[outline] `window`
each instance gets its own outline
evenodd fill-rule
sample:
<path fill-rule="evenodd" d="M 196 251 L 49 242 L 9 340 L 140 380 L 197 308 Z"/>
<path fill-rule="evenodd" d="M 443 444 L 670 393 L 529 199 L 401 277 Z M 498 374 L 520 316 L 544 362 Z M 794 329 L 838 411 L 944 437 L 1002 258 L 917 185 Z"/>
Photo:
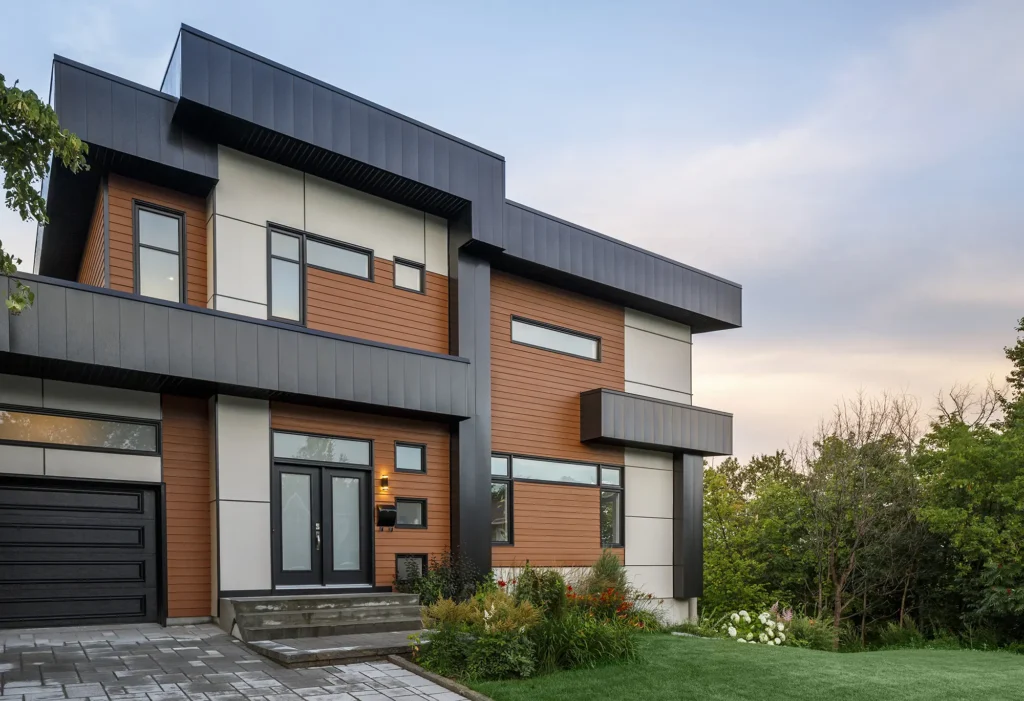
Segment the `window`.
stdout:
<path fill-rule="evenodd" d="M 509 456 L 491 456 L 491 472 L 492 476 L 491 491 L 491 539 L 493 544 L 512 544 L 512 487 L 509 478 Z"/>
<path fill-rule="evenodd" d="M 597 465 L 551 461 L 538 459 L 514 457 L 512 461 L 512 473 L 514 478 L 553 482 L 560 482 L 585 485 L 598 485 Z"/>
<path fill-rule="evenodd" d="M 396 554 L 396 579 L 400 581 L 408 581 L 418 579 L 424 576 L 427 570 L 427 554 Z"/>
<path fill-rule="evenodd" d="M 159 450 L 158 428 L 156 424 L 58 414 L 38 413 L 28 411 L 0 409 L 0 443 L 36 444 L 114 452 L 158 454 Z"/>
<path fill-rule="evenodd" d="M 623 490 L 622 469 L 601 466 L 600 470 L 601 480 L 600 505 L 600 526 L 602 547 L 620 547 L 624 546 L 623 533 Z"/>
<path fill-rule="evenodd" d="M 303 323 L 302 292 L 303 284 L 303 268 L 301 256 L 301 236 L 276 230 L 270 230 L 270 258 L 269 305 L 271 318 L 292 322 Z"/>
<path fill-rule="evenodd" d="M 424 265 L 396 258 L 394 261 L 394 287 L 422 293 L 424 290 Z"/>
<path fill-rule="evenodd" d="M 134 208 L 137 254 L 136 292 L 141 295 L 181 303 L 183 294 L 181 256 L 181 242 L 184 218 L 183 214 L 136 202 Z"/>
<path fill-rule="evenodd" d="M 331 244 L 307 237 L 306 248 L 307 265 L 365 279 L 372 279 L 371 271 L 372 251 L 336 244 Z"/>
<path fill-rule="evenodd" d="M 600 354 L 600 339 L 595 337 L 537 322 L 529 321 L 512 317 L 511 338 L 513 342 L 593 360 L 599 360 Z"/>
<path fill-rule="evenodd" d="M 371 442 L 365 441 L 297 434 L 291 433 L 275 432 L 273 436 L 273 449 L 275 458 L 307 460 L 321 462 L 371 465 Z"/>
<path fill-rule="evenodd" d="M 419 499 L 396 498 L 396 510 L 397 514 L 396 527 L 403 528 L 427 528 L 427 499 Z"/>
<path fill-rule="evenodd" d="M 424 445 L 396 443 L 395 448 L 395 471 L 407 472 L 426 473 L 426 448 Z"/>

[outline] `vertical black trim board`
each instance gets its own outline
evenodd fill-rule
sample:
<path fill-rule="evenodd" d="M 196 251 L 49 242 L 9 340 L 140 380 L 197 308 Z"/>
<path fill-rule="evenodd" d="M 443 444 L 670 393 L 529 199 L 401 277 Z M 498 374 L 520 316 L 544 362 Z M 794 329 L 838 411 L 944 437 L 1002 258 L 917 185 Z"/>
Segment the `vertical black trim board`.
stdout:
<path fill-rule="evenodd" d="M 166 502 L 166 485 L 162 480 L 158 487 L 157 496 L 158 513 L 157 517 L 158 527 L 158 550 L 157 559 L 160 570 L 158 574 L 158 587 L 160 594 L 158 598 L 158 610 L 157 617 L 160 624 L 166 627 L 167 623 L 169 606 L 169 588 L 168 541 L 167 509 Z M 161 457 L 161 480 L 162 478 L 162 455 Z"/>
<path fill-rule="evenodd" d="M 215 395 L 210 398 L 212 438 L 211 445 L 213 453 L 212 458 L 212 466 L 214 470 L 214 482 L 215 488 L 214 503 L 216 522 L 215 538 L 216 544 L 216 570 L 217 578 L 214 590 L 219 592 L 222 584 L 221 571 L 222 551 L 220 539 L 221 533 L 220 503 L 221 497 L 219 459 L 219 418 L 218 413 L 219 395 Z M 219 619 L 220 615 L 220 598 L 219 593 L 216 598 L 214 615 Z"/>
<path fill-rule="evenodd" d="M 469 559 L 483 573 L 491 570 L 490 514 L 491 399 L 490 322 L 491 293 L 490 286 L 490 262 L 472 254 L 463 246 L 472 240 L 471 213 L 468 206 L 458 218 L 449 221 L 449 301 L 450 349 L 471 361 L 468 388 L 468 418 L 451 428 L 451 550 Z"/>
<path fill-rule="evenodd" d="M 703 458 L 698 455 L 681 453 L 674 456 L 673 465 L 673 598 L 686 599 L 703 596 Z"/>
<path fill-rule="evenodd" d="M 101 181 L 103 201 L 104 267 L 104 282 L 103 287 L 107 288 L 111 288 L 110 251 L 110 227 L 109 204 L 109 183 L 108 176 L 104 175 Z"/>

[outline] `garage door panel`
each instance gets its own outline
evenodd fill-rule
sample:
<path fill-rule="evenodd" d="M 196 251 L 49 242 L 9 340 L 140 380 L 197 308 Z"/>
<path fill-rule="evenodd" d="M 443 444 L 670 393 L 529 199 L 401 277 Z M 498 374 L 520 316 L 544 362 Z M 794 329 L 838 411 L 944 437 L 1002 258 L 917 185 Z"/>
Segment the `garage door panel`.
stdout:
<path fill-rule="evenodd" d="M 146 488 L 88 483 L 31 481 L 27 479 L 0 479 L 0 627 L 154 621 L 158 614 L 158 592 L 159 574 L 156 493 Z"/>

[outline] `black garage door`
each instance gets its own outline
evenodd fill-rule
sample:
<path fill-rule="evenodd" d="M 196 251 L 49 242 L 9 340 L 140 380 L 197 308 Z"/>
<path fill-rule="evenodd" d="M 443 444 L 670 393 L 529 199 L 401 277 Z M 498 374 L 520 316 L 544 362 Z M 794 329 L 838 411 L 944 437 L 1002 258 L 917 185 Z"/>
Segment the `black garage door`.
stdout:
<path fill-rule="evenodd" d="M 157 621 L 158 609 L 158 581 L 157 558 L 158 541 L 156 492 L 147 488 L 112 486 L 80 482 L 56 482 L 16 478 L 0 478 L 0 624 L 1 628 Z"/>

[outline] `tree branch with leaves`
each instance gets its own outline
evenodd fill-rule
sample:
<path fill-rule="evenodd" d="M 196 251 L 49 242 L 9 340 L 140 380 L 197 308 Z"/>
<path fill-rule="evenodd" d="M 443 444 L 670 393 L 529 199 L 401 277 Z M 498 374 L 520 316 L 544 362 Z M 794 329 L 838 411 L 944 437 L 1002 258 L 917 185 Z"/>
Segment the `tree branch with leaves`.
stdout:
<path fill-rule="evenodd" d="M 46 204 L 38 186 L 49 173 L 52 159 L 58 159 L 72 174 L 88 168 L 86 163 L 87 145 L 69 131 L 60 127 L 56 113 L 32 91 L 19 89 L 17 82 L 10 86 L 6 84 L 4 76 L 0 73 L 0 168 L 4 175 L 3 185 L 5 206 L 14 211 L 25 221 L 33 220 L 41 224 L 47 224 Z M 5 305 L 12 314 L 18 314 L 33 303 L 34 295 L 28 287 L 19 281 L 16 289 L 5 298 Z M 0 240 L 0 275 L 9 276 L 14 274 L 22 261 L 4 249 Z"/>

